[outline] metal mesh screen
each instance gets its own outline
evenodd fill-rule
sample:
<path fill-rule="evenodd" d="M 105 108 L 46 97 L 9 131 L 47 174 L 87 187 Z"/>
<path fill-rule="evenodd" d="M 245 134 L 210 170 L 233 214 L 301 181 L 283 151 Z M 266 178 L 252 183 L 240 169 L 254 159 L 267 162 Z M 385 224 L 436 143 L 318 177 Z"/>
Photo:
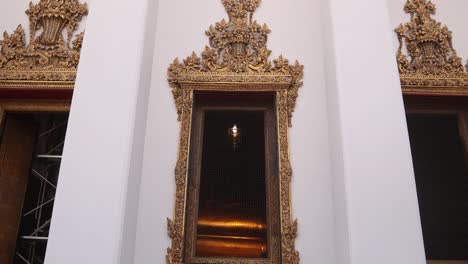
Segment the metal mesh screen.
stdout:
<path fill-rule="evenodd" d="M 217 245 L 230 242 L 233 246 L 242 247 L 248 240 L 251 245 L 247 252 L 238 251 L 234 255 L 239 254 L 243 257 L 259 257 L 266 252 L 266 194 L 264 116 L 263 111 L 205 111 L 199 202 L 198 225 L 198 236 L 199 244 L 208 237 L 212 243 L 214 238 L 220 240 Z M 233 257 L 232 252 L 204 252 L 199 248 L 199 255 L 207 256 L 218 255 L 227 255 Z M 235 125 L 239 129 L 239 136 L 235 140 L 228 130 Z M 234 236 L 238 241 L 233 241 Z"/>

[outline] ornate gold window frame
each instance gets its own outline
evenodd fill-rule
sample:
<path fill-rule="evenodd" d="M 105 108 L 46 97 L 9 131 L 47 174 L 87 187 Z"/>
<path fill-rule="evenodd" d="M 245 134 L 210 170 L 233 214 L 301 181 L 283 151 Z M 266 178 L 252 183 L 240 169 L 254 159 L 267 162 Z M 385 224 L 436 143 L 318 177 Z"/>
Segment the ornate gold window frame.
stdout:
<path fill-rule="evenodd" d="M 455 99 L 466 98 L 468 94 L 468 61 L 464 67 L 463 61 L 457 54 L 452 42 L 452 33 L 447 26 L 437 21 L 433 17 L 436 13 L 436 7 L 430 0 L 407 0 L 403 10 L 412 17 L 410 21 L 400 25 L 395 31 L 399 41 L 399 47 L 397 53 L 397 60 L 403 95 L 408 97 L 429 98 L 428 102 L 424 102 L 421 106 L 415 102 L 406 103 L 407 113 L 448 113 L 458 115 L 460 131 L 466 148 L 467 144 L 466 138 L 468 121 L 464 107 L 460 110 L 453 106 L 440 107 L 437 102 L 442 98 L 454 97 Z M 427 260 L 427 264 L 468 264 L 467 260 Z M 436 100 L 431 99 L 438 96 Z"/>
<path fill-rule="evenodd" d="M 289 156 L 288 130 L 291 125 L 292 114 L 295 107 L 299 89 L 302 85 L 303 71 L 303 66 L 297 62 L 292 65 L 282 56 L 272 61 L 268 60 L 271 53 L 267 48 L 267 42 L 270 31 L 266 25 L 260 25 L 252 19 L 253 14 L 260 4 L 262 0 L 221 0 L 229 16 L 229 21 L 223 20 L 210 27 L 206 34 L 209 38 L 210 47 L 206 46 L 200 58 L 195 52 L 181 63 L 176 59 L 170 66 L 168 70 L 168 80 L 173 93 L 178 115 L 178 119 L 181 123 L 179 151 L 175 172 L 176 193 L 175 198 L 175 211 L 173 220 L 168 219 L 168 232 L 173 244 L 168 250 L 166 260 L 168 264 L 184 264 L 184 251 L 188 174 L 194 93 L 198 91 L 243 92 L 271 92 L 276 94 L 278 157 L 279 170 L 280 222 L 281 258 L 280 263 L 287 264 L 294 264 L 299 263 L 299 254 L 295 248 L 295 240 L 297 233 L 297 221 L 293 219 L 290 193 L 292 172 Z M 216 258 L 207 263 L 236 263 L 251 264 L 278 263 L 273 261 L 234 259 L 220 259 Z"/>
<path fill-rule="evenodd" d="M 88 14 L 88 7 L 86 3 L 80 3 L 80 0 L 40 0 L 35 3 L 30 3 L 26 11 L 29 21 L 29 39 L 22 25 L 18 26 L 12 34 L 5 32 L 0 40 L 0 135 L 7 124 L 8 115 L 15 114 L 28 115 L 57 113 L 64 114 L 69 113 L 83 39 L 84 33 L 75 34 L 81 19 Z"/>

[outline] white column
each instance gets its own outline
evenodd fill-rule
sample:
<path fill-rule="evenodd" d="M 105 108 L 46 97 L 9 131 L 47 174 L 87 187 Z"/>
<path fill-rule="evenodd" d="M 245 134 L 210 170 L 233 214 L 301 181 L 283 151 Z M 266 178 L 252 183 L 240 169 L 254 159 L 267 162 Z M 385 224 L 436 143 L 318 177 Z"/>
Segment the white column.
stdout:
<path fill-rule="evenodd" d="M 370 264 L 421 264 L 425 262 L 417 198 L 403 103 L 395 59 L 396 48 L 391 44 L 394 25 L 390 25 L 386 0 L 323 0 L 324 10 L 323 26 L 325 31 L 326 62 L 330 139 L 332 158 L 332 174 L 334 185 L 337 263 Z"/>
<path fill-rule="evenodd" d="M 132 263 L 134 247 L 138 197 L 146 117 L 147 96 L 151 72 L 152 58 L 155 5 L 158 1 L 138 0 L 99 0 L 91 2 L 85 38 L 69 123 L 49 241 L 46 260 L 46 264 L 72 264 L 95 263 L 103 264 Z"/>

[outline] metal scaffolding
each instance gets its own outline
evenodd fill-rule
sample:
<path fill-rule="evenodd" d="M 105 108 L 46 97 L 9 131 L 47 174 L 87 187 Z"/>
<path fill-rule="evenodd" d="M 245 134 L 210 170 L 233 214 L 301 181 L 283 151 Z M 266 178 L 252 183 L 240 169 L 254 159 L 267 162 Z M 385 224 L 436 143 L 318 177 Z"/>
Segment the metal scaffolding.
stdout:
<path fill-rule="evenodd" d="M 44 263 L 45 256 L 52 216 L 59 173 L 68 118 L 67 114 L 51 114 L 47 115 L 37 115 L 35 118 L 39 125 L 39 132 L 37 137 L 35 153 L 31 166 L 31 173 L 29 178 L 28 185 L 24 200 L 22 217 L 20 227 L 13 264 L 40 264 Z"/>

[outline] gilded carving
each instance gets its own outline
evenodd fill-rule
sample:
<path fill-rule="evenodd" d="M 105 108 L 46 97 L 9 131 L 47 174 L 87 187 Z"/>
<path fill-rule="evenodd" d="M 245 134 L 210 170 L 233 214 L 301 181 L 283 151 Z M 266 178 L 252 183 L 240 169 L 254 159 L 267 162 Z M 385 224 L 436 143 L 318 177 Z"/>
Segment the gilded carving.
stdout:
<path fill-rule="evenodd" d="M 397 56 L 398 65 L 402 86 L 407 87 L 468 87 L 468 75 L 465 71 L 461 58 L 457 56 L 457 53 L 452 44 L 452 33 L 445 24 L 443 25 L 432 17 L 436 11 L 436 7 L 431 1 L 425 0 L 408 0 L 404 7 L 404 11 L 411 15 L 411 20 L 405 24 L 401 24 L 395 31 L 398 37 L 399 45 Z M 407 50 L 407 54 L 403 51 Z"/>
<path fill-rule="evenodd" d="M 297 220 L 292 219 L 290 190 L 291 188 L 292 169 L 289 157 L 288 125 L 285 121 L 289 119 L 288 108 L 290 104 L 288 92 L 287 90 L 277 92 L 277 111 L 279 135 L 279 159 L 280 181 L 281 223 L 282 221 L 281 230 L 282 234 L 281 241 L 282 245 L 283 263 L 291 264 L 295 264 L 299 263 L 299 254 L 295 249 L 295 241 L 297 234 Z"/>
<path fill-rule="evenodd" d="M 191 127 L 193 96 L 193 91 L 189 90 L 183 90 L 178 98 L 180 100 L 181 110 L 181 126 L 178 161 L 177 162 L 175 172 L 176 193 L 175 214 L 174 222 L 168 218 L 168 231 L 169 235 L 172 240 L 172 248 L 168 249 L 167 259 L 167 263 L 182 263 L 184 235 L 186 195 L 189 155 L 189 146 Z"/>
<path fill-rule="evenodd" d="M 297 61 L 291 65 L 288 60 L 280 56 L 272 61 L 269 60 L 271 52 L 267 47 L 268 35 L 270 31 L 266 24 L 260 25 L 252 19 L 253 14 L 262 1 L 258 0 L 222 0 L 223 4 L 229 16 L 229 21 L 223 20 L 211 26 L 206 32 L 210 46 L 206 46 L 200 57 L 194 52 L 182 62 L 177 59 L 171 64 L 168 71 L 169 80 L 176 101 L 179 118 L 181 109 L 178 98 L 182 85 L 194 83 L 213 83 L 220 81 L 231 83 L 257 83 L 267 85 L 279 82 L 291 85 L 288 95 L 288 114 L 290 118 L 294 109 L 298 90 L 302 86 L 303 68 Z"/>
<path fill-rule="evenodd" d="M 87 4 L 82 4 L 76 0 L 42 0 L 36 4 L 30 3 L 29 8 L 26 12 L 29 18 L 29 27 L 30 31 L 28 44 L 24 29 L 21 25 L 11 34 L 5 32 L 3 38 L 0 42 L 0 87 L 11 88 L 36 87 L 49 88 L 73 88 L 84 34 L 80 33 L 73 37 L 83 16 L 87 15 L 88 9 Z"/>
<path fill-rule="evenodd" d="M 175 59 L 168 69 L 168 81 L 172 91 L 181 128 L 178 159 L 175 172 L 176 188 L 175 214 L 173 220 L 168 219 L 168 232 L 173 244 L 169 249 L 166 260 L 168 264 L 183 264 L 185 214 L 187 199 L 188 160 L 190 151 L 190 137 L 193 101 L 193 92 L 202 90 L 230 92 L 243 91 L 259 92 L 267 91 L 276 93 L 277 107 L 279 157 L 280 173 L 280 188 L 281 248 L 281 259 L 284 264 L 299 264 L 299 254 L 295 249 L 295 239 L 297 235 L 297 222 L 292 216 L 290 194 L 292 170 L 289 158 L 288 133 L 299 90 L 302 85 L 303 67 L 297 61 L 292 65 L 282 56 L 270 61 L 271 52 L 267 47 L 268 35 L 271 31 L 265 24 L 261 25 L 253 20 L 253 14 L 262 2 L 259 0 L 221 0 L 228 14 L 228 20 L 224 19 L 209 28 L 206 32 L 209 42 L 200 56 L 194 52 L 183 61 Z M 211 263 L 251 264 L 270 263 L 265 261 L 224 259 L 215 261 Z"/>

